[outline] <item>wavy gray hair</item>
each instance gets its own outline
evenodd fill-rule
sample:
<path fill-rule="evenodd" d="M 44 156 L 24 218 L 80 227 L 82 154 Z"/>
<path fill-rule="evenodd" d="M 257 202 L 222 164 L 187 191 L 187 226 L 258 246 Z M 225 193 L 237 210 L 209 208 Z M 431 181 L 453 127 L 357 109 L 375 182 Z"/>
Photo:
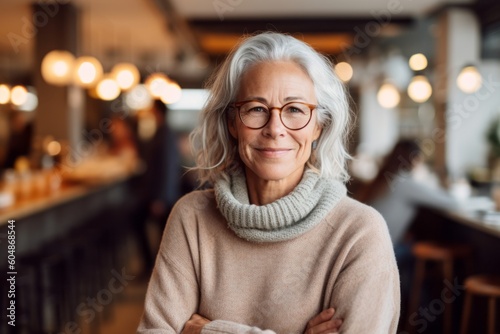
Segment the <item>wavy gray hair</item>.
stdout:
<path fill-rule="evenodd" d="M 345 147 L 347 139 L 350 117 L 348 94 L 343 83 L 334 72 L 332 63 L 305 43 L 291 36 L 278 33 L 267 32 L 246 38 L 228 57 L 207 83 L 211 93 L 202 111 L 200 124 L 191 134 L 191 141 L 197 165 L 194 169 L 198 172 L 198 177 L 201 184 L 212 183 L 226 172 L 239 166 L 240 161 L 235 140 L 231 136 L 228 129 L 228 117 L 235 116 L 228 114 L 229 110 L 228 106 L 233 103 L 239 88 L 240 81 L 245 71 L 255 64 L 263 62 L 291 61 L 302 67 L 313 82 L 318 103 L 316 115 L 318 123 L 323 127 L 316 150 L 313 150 L 307 165 L 317 171 L 322 177 L 333 178 L 344 182 L 350 179 L 345 166 L 350 157 Z"/>

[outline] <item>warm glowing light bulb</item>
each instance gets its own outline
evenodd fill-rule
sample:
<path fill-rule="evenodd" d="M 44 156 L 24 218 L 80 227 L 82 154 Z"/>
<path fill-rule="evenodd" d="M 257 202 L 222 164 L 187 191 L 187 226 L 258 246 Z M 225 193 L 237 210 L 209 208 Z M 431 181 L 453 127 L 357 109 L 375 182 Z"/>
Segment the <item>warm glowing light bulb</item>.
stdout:
<path fill-rule="evenodd" d="M 36 90 L 32 87 L 28 86 L 27 88 L 26 99 L 24 103 L 20 105 L 15 105 L 16 109 L 23 111 L 28 112 L 34 111 L 37 108 L 38 104 L 38 98 L 36 92 Z"/>
<path fill-rule="evenodd" d="M 7 104 L 10 100 L 10 95 L 11 95 L 9 86 L 4 84 L 1 84 L 0 87 L 0 104 Z"/>
<path fill-rule="evenodd" d="M 145 84 L 149 91 L 151 95 L 155 98 L 161 98 L 165 93 L 168 89 L 168 85 L 169 85 L 168 79 L 164 74 L 160 73 L 153 73 L 146 79 Z"/>
<path fill-rule="evenodd" d="M 83 62 L 78 69 L 78 75 L 81 79 L 81 82 L 85 84 L 89 84 L 93 82 L 95 80 L 97 72 L 95 67 L 89 62 Z"/>
<path fill-rule="evenodd" d="M 55 85 L 68 85 L 71 81 L 72 75 L 72 71 L 74 64 L 74 56 L 70 52 L 66 51 L 59 50 L 55 50 L 46 54 L 42 61 L 41 68 L 42 76 L 46 82 Z"/>
<path fill-rule="evenodd" d="M 419 71 L 423 70 L 427 67 L 428 63 L 426 56 L 421 53 L 417 53 L 417 54 L 412 55 L 409 60 L 409 64 L 410 68 L 414 71 Z"/>
<path fill-rule="evenodd" d="M 171 104 L 177 102 L 181 99 L 182 95 L 182 90 L 180 86 L 177 83 L 173 82 L 169 82 L 166 88 L 164 93 L 161 97 L 161 101 L 165 103 L 166 104 Z"/>
<path fill-rule="evenodd" d="M 56 76 L 61 77 L 65 76 L 69 71 L 69 68 L 68 63 L 65 62 L 61 60 L 59 60 L 54 63 L 52 68 L 53 70 L 53 72 Z"/>
<path fill-rule="evenodd" d="M 54 141 L 49 142 L 47 145 L 47 151 L 49 155 L 54 156 L 58 155 L 61 151 L 61 144 L 57 141 L 54 140 Z"/>
<path fill-rule="evenodd" d="M 335 67 L 335 71 L 338 76 L 343 82 L 347 82 L 352 78 L 353 74 L 353 69 L 352 67 L 349 63 L 345 62 L 339 62 Z"/>
<path fill-rule="evenodd" d="M 119 63 L 113 67 L 111 76 L 115 79 L 119 86 L 122 90 L 126 90 L 130 89 L 138 84 L 140 79 L 140 75 L 139 71 L 135 65 L 130 63 Z"/>
<path fill-rule="evenodd" d="M 151 106 L 153 102 L 152 97 L 145 85 L 140 84 L 134 87 L 128 92 L 125 95 L 125 102 L 128 107 L 134 110 L 138 110 L 145 109 Z"/>
<path fill-rule="evenodd" d="M 422 75 L 418 75 L 413 78 L 410 83 L 407 91 L 410 98 L 414 101 L 418 103 L 423 103 L 429 99 L 432 93 L 432 88 L 427 78 Z"/>
<path fill-rule="evenodd" d="M 28 99 L 28 94 L 27 89 L 23 86 L 17 85 L 12 88 L 11 95 L 11 102 L 16 106 L 20 106 L 24 104 Z"/>
<path fill-rule="evenodd" d="M 413 78 L 408 86 L 408 96 L 414 101 L 418 103 L 422 103 L 428 100 L 432 93 L 432 89 L 431 85 L 425 76 L 421 75 L 418 75 L 413 77 Z"/>
<path fill-rule="evenodd" d="M 481 88 L 482 84 L 482 79 L 481 75 L 478 71 L 475 66 L 468 66 L 463 68 L 459 74 L 457 78 L 457 86 L 464 92 L 469 94 L 475 92 Z"/>
<path fill-rule="evenodd" d="M 103 71 L 102 65 L 96 58 L 92 57 L 81 57 L 76 60 L 75 67 L 76 68 L 74 80 L 76 84 L 82 87 L 88 88 L 96 85 L 102 77 Z"/>
<path fill-rule="evenodd" d="M 120 92 L 120 89 L 116 81 L 109 77 L 104 77 L 98 84 L 96 88 L 97 96 L 103 100 L 110 101 L 115 99 L 119 96 Z"/>
<path fill-rule="evenodd" d="M 396 107 L 399 104 L 400 100 L 400 96 L 399 92 L 395 86 L 393 84 L 389 83 L 384 83 L 380 88 L 377 94 L 377 100 L 382 107 L 389 109 Z"/>

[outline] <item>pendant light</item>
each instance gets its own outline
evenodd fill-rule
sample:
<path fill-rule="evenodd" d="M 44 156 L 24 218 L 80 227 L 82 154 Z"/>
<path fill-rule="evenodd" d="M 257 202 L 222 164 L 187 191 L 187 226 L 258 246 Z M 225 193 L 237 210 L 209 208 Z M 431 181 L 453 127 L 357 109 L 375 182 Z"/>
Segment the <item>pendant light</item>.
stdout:
<path fill-rule="evenodd" d="M 128 107 L 133 110 L 139 110 L 148 108 L 153 104 L 153 100 L 151 94 L 144 84 L 139 84 L 126 93 L 125 94 L 125 102 Z"/>
<path fill-rule="evenodd" d="M 165 93 L 168 89 L 169 82 L 167 77 L 165 74 L 158 72 L 154 73 L 153 73 L 146 78 L 145 83 L 146 86 L 150 93 L 152 97 L 156 99 L 160 99 Z"/>
<path fill-rule="evenodd" d="M 427 68 L 428 62 L 426 56 L 421 53 L 418 53 L 411 56 L 408 63 L 409 63 L 409 67 L 414 71 L 421 71 Z"/>
<path fill-rule="evenodd" d="M 103 69 L 101 64 L 97 58 L 88 56 L 83 56 L 78 58 L 75 62 L 74 83 L 79 86 L 85 88 L 89 88 L 94 86 L 101 80 L 103 73 Z"/>
<path fill-rule="evenodd" d="M 380 105 L 385 108 L 390 109 L 395 107 L 399 104 L 400 100 L 400 94 L 398 90 L 393 83 L 384 83 L 380 88 L 377 94 L 377 100 Z"/>
<path fill-rule="evenodd" d="M 62 50 L 53 50 L 45 55 L 42 61 L 41 68 L 41 72 L 42 76 L 47 83 L 61 86 L 66 85 L 70 83 L 72 79 L 73 68 L 74 64 L 74 56 L 70 52 Z"/>
<path fill-rule="evenodd" d="M 182 90 L 178 83 L 171 81 L 169 81 L 164 93 L 163 94 L 160 98 L 163 103 L 167 104 L 171 104 L 177 102 L 181 99 L 182 95 Z"/>
<path fill-rule="evenodd" d="M 126 91 L 130 89 L 138 84 L 140 80 L 140 75 L 139 71 L 135 65 L 131 63 L 117 63 L 113 68 L 111 72 L 111 76 L 115 79 L 121 90 Z"/>
<path fill-rule="evenodd" d="M 12 88 L 11 93 L 11 98 L 10 100 L 12 104 L 16 106 L 20 106 L 27 102 L 28 98 L 28 93 L 27 88 L 21 85 L 17 85 Z"/>
<path fill-rule="evenodd" d="M 465 93 L 470 94 L 475 92 L 481 88 L 482 84 L 482 79 L 481 75 L 475 66 L 471 65 L 467 65 L 462 68 L 456 80 L 458 88 Z"/>
<path fill-rule="evenodd" d="M 351 79 L 353 75 L 353 69 L 351 65 L 349 63 L 345 62 L 340 62 L 335 65 L 335 72 L 340 79 L 344 82 L 349 82 Z"/>
<path fill-rule="evenodd" d="M 109 75 L 107 75 L 97 84 L 96 89 L 97 96 L 101 99 L 106 101 L 110 101 L 116 99 L 120 94 L 120 89 L 116 81 Z"/>
<path fill-rule="evenodd" d="M 418 103 L 422 103 L 427 101 L 430 97 L 432 93 L 432 88 L 427 78 L 423 75 L 418 75 L 413 77 L 408 87 L 407 92 L 410 98 L 414 101 Z"/>

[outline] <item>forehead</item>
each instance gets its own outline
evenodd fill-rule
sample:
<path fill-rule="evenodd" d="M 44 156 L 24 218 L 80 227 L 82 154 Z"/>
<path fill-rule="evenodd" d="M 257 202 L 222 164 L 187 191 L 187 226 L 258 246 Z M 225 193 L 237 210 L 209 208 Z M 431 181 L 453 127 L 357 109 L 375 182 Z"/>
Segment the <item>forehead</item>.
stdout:
<path fill-rule="evenodd" d="M 275 97 L 283 99 L 289 96 L 298 96 L 308 100 L 315 99 L 314 84 L 304 69 L 299 65 L 291 61 L 282 61 L 278 62 L 264 62 L 253 65 L 241 76 L 238 98 L 248 98 L 261 97 L 265 99 L 271 99 Z"/>

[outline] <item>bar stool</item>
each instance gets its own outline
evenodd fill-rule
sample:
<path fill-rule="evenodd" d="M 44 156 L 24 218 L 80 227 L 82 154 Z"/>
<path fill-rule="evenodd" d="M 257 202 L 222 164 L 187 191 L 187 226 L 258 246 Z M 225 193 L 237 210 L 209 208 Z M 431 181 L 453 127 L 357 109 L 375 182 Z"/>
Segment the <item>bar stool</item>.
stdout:
<path fill-rule="evenodd" d="M 496 298 L 500 298 L 500 276 L 488 275 L 475 275 L 467 278 L 465 281 L 466 296 L 461 327 L 461 334 L 465 334 L 467 332 L 471 310 L 472 299 L 473 295 L 476 295 L 488 297 L 488 334 L 494 334 L 495 330 L 495 316 L 496 308 L 495 306 Z"/>
<path fill-rule="evenodd" d="M 424 241 L 415 243 L 412 249 L 412 253 L 416 257 L 415 274 L 412 292 L 410 299 L 410 305 L 409 314 L 416 312 L 419 306 L 421 291 L 426 269 L 426 262 L 438 262 L 442 264 L 443 272 L 443 278 L 450 283 L 454 281 L 454 264 L 456 260 L 464 260 L 467 272 L 471 271 L 471 249 L 468 245 L 460 244 L 448 244 L 439 242 Z M 443 321 L 443 333 L 448 334 L 452 332 L 452 310 L 451 305 L 445 306 Z"/>

